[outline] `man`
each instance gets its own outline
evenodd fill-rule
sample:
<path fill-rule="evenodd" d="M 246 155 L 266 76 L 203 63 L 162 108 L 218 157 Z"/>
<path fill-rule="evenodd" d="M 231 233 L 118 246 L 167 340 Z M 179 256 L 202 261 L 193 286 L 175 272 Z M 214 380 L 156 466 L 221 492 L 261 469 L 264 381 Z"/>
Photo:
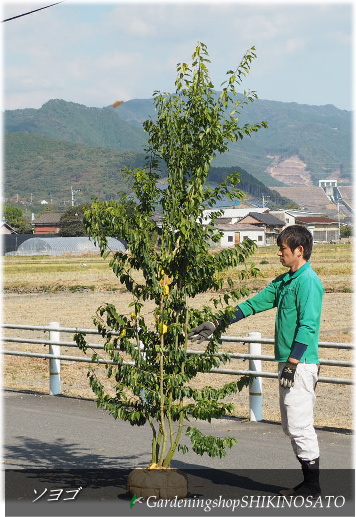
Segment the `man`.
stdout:
<path fill-rule="evenodd" d="M 288 272 L 279 276 L 258 294 L 237 306 L 234 316 L 228 323 L 237 322 L 246 317 L 272 308 L 277 307 L 275 327 L 275 359 L 278 363 L 279 383 L 279 395 L 282 427 L 284 432 L 290 437 L 293 450 L 302 467 L 304 478 L 303 482 L 291 489 L 281 490 L 281 494 L 287 496 L 295 496 L 299 495 L 316 497 L 320 496 L 319 473 L 319 449 L 317 436 L 313 424 L 313 411 L 315 403 L 315 391 L 319 370 L 318 344 L 323 292 L 323 287 L 317 275 L 310 266 L 310 259 L 313 241 L 311 233 L 303 226 L 294 225 L 286 227 L 279 235 L 276 242 L 279 247 L 278 255 L 283 266 L 289 268 Z M 191 331 L 189 335 L 190 339 L 200 341 L 211 338 L 219 323 L 206 322 Z"/>

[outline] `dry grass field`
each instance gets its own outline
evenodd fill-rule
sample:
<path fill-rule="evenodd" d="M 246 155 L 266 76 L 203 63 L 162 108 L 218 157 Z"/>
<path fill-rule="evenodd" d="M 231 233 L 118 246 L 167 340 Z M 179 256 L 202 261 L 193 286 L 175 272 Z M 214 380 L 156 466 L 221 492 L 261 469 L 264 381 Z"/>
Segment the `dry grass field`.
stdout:
<path fill-rule="evenodd" d="M 15 324 L 46 325 L 51 321 L 59 321 L 62 327 L 93 328 L 92 317 L 100 304 L 106 302 L 114 303 L 119 313 L 129 314 L 131 298 L 103 260 L 96 256 L 74 257 L 8 257 L 4 258 L 3 301 L 3 322 Z M 352 250 L 349 244 L 329 244 L 314 246 L 312 265 L 319 275 L 325 288 L 320 341 L 351 343 L 353 338 L 352 283 Z M 316 426 L 347 430 L 352 428 L 353 391 L 350 385 L 319 383 L 317 389 Z M 31 390 L 48 393 L 49 385 L 48 361 L 44 359 L 6 356 L 3 362 L 3 384 L 6 388 Z M 87 364 L 61 361 L 62 394 L 70 396 L 92 398 L 93 394 L 88 386 L 86 376 Z M 276 254 L 276 246 L 258 249 L 251 261 L 261 270 L 261 276 L 247 281 L 252 293 L 258 291 L 277 275 L 285 271 L 279 264 Z M 227 335 L 244 336 L 253 331 L 260 331 L 263 337 L 273 337 L 275 311 L 268 311 L 246 319 L 230 327 Z M 263 379 L 263 416 L 265 420 L 279 421 L 277 386 L 276 379 Z M 243 418 L 248 418 L 249 411 L 248 390 L 244 391 L 232 398 L 235 406 L 234 415 Z M 199 385 L 207 384 L 215 385 L 236 380 L 235 376 L 210 374 L 197 377 L 194 382 Z M 323 366 L 321 372 L 322 377 L 352 378 L 352 368 Z M 320 355 L 322 359 L 353 360 L 352 351 L 321 348 Z M 4 348 L 9 350 L 48 351 L 45 345 L 5 343 Z M 30 338 L 47 339 L 48 333 L 37 331 L 31 333 L 15 330 L 5 330 L 4 335 Z M 222 345 L 222 351 L 248 352 L 248 345 L 227 343 Z M 190 301 L 196 307 L 209 303 L 210 294 L 206 294 Z M 234 359 L 226 368 L 247 369 L 248 363 Z M 76 348 L 63 347 L 62 355 L 82 355 Z M 263 369 L 267 371 L 276 371 L 275 362 L 264 362 Z M 262 345 L 262 354 L 273 355 L 272 345 Z M 152 313 L 153 307 L 147 306 L 145 310 L 149 319 Z M 91 337 L 91 343 L 100 343 L 100 337 Z M 70 341 L 70 335 L 62 334 L 62 341 Z"/>

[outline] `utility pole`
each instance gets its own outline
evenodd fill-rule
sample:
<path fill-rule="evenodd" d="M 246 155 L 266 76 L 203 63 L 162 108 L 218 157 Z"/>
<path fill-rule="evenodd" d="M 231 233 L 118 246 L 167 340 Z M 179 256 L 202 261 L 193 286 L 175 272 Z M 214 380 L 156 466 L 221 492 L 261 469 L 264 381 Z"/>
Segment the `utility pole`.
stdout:
<path fill-rule="evenodd" d="M 270 196 L 265 196 L 263 193 L 262 195 L 262 208 L 265 208 L 265 200 L 270 199 Z"/>
<path fill-rule="evenodd" d="M 75 204 L 75 199 L 74 197 L 75 193 L 80 192 L 80 189 L 76 190 L 73 190 L 72 185 L 71 188 L 71 203 L 73 208 Z"/>

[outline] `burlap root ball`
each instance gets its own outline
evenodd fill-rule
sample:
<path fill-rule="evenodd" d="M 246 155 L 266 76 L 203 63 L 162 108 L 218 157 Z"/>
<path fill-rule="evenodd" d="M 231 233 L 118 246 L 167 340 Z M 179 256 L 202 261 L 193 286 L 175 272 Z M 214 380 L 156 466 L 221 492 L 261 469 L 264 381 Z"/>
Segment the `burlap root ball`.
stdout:
<path fill-rule="evenodd" d="M 160 499 L 172 499 L 176 497 L 181 498 L 185 498 L 188 493 L 188 479 L 186 474 L 178 469 L 163 468 L 161 469 L 136 469 L 130 472 L 127 483 L 127 489 L 130 495 L 140 497 L 146 498 L 150 496 L 155 496 Z"/>

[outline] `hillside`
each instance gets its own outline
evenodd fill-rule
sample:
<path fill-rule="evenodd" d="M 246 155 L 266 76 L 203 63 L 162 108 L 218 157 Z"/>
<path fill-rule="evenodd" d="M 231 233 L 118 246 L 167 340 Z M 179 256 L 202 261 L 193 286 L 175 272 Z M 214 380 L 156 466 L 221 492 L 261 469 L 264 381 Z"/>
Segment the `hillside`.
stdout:
<path fill-rule="evenodd" d="M 296 186 L 294 187 L 275 187 L 275 190 L 282 196 L 291 200 L 301 208 L 314 212 L 321 212 L 333 218 L 338 218 L 338 211 L 337 204 L 332 204 L 322 187 L 308 186 Z M 353 215 L 349 208 L 354 209 L 354 204 L 352 194 L 352 187 L 339 187 L 339 191 L 344 201 L 350 206 L 346 208 L 341 201 L 339 204 L 339 211 L 340 219 L 349 218 Z"/>
<path fill-rule="evenodd" d="M 343 198 L 346 202 L 352 206 L 354 205 L 353 188 L 354 187 L 341 187 L 340 185 L 339 190 Z"/>
<path fill-rule="evenodd" d="M 145 165 L 145 154 L 128 150 L 120 151 L 104 148 L 97 148 L 67 142 L 40 135 L 28 133 L 10 133 L 5 136 L 5 168 L 6 172 L 3 185 L 4 197 L 11 199 L 14 195 L 27 204 L 32 200 L 38 203 L 44 199 L 52 199 L 53 206 L 60 206 L 71 201 L 71 187 L 76 190 L 76 201 L 80 203 L 89 202 L 93 196 L 102 200 L 115 198 L 118 191 L 125 192 L 130 190 L 130 184 L 122 169 L 139 167 Z M 235 168 L 211 168 L 209 179 L 212 182 L 219 182 L 234 170 L 240 173 L 241 181 L 240 188 L 250 197 L 261 198 L 263 193 L 280 206 L 291 203 L 289 199 L 283 199 L 276 191 L 272 192 L 244 169 Z M 163 179 L 165 175 L 164 169 L 162 175 Z"/>
<path fill-rule="evenodd" d="M 291 199 L 302 208 L 307 210 L 316 212 L 335 213 L 336 209 L 334 205 L 330 201 L 322 188 L 316 187 L 298 186 L 300 187 L 275 187 L 276 191 L 281 195 Z"/>
<path fill-rule="evenodd" d="M 246 199 L 252 202 L 255 206 L 261 206 L 263 195 L 268 202 L 268 206 L 272 207 L 275 205 L 280 207 L 289 206 L 296 203 L 293 200 L 279 193 L 276 188 L 270 189 L 260 181 L 243 169 L 239 167 L 212 167 L 209 172 L 209 180 L 213 183 L 219 183 L 225 179 L 230 173 L 237 172 L 240 176 L 240 182 L 238 186 L 246 195 Z M 232 202 L 227 199 L 229 198 L 223 198 L 219 204 L 219 206 L 224 206 L 231 205 Z"/>
<path fill-rule="evenodd" d="M 352 114 L 331 105 L 321 106 L 312 106 L 258 99 L 253 103 L 241 109 L 240 118 L 241 125 L 248 123 L 253 124 L 263 120 L 268 121 L 269 127 L 239 141 L 231 144 L 229 152 L 217 157 L 213 165 L 217 167 L 241 167 L 269 187 L 278 186 L 294 186 L 298 180 L 294 172 L 290 175 L 291 169 L 285 162 L 293 158 L 302 172 L 302 178 L 307 177 L 308 185 L 317 185 L 318 180 L 337 177 L 340 184 L 350 185 L 352 177 L 351 155 Z M 57 139 L 93 147 L 103 147 L 120 151 L 126 149 L 142 152 L 146 144 L 146 136 L 142 128 L 142 122 L 150 116 L 154 117 L 153 99 L 137 99 L 125 102 L 119 107 L 91 108 L 78 104 L 61 100 L 50 100 L 39 109 L 7 110 L 4 114 L 4 127 L 6 133 L 21 132 L 34 133 L 51 137 Z"/>
<path fill-rule="evenodd" d="M 102 108 L 87 107 L 83 105 L 56 99 L 48 101 L 40 109 L 6 110 L 4 114 L 4 127 L 5 133 L 24 132 L 38 134 L 69 142 L 82 144 L 93 147 L 103 147 L 118 150 L 129 149 L 133 151 L 142 152 L 146 144 L 146 136 L 142 128 L 131 124 L 120 118 L 112 107 Z"/>
<path fill-rule="evenodd" d="M 283 166 L 283 162 L 292 156 L 305 164 L 303 173 L 309 174 L 311 185 L 317 185 L 319 179 L 337 177 L 340 183 L 351 184 L 352 178 L 352 113 L 344 110 L 339 110 L 334 105 L 315 106 L 258 99 L 251 104 L 242 108 L 240 114 L 241 125 L 248 123 L 253 124 L 263 120 L 268 121 L 268 129 L 262 129 L 251 137 L 231 144 L 229 153 L 218 156 L 213 165 L 224 167 L 237 165 L 246 170 L 268 186 L 287 186 L 295 184 L 293 176 L 288 181 L 289 166 Z M 131 100 L 120 106 L 119 116 L 137 127 L 149 116 L 155 117 L 151 99 L 145 100 Z M 270 168 L 279 166 L 284 177 L 272 176 Z"/>
<path fill-rule="evenodd" d="M 16 194 L 26 202 L 30 202 L 30 197 L 37 201 L 52 198 L 55 205 L 65 202 L 69 203 L 71 198 L 71 187 L 79 191 L 76 197 L 79 202 L 86 202 L 96 196 L 102 199 L 107 199 L 114 197 L 119 190 L 126 191 L 130 189 L 128 181 L 121 170 L 125 167 L 134 168 L 144 165 L 145 154 L 128 150 L 120 151 L 104 148 L 96 148 L 78 144 L 70 143 L 37 134 L 25 133 L 11 133 L 5 136 L 5 150 L 4 154 L 5 170 L 3 186 L 4 196 L 10 198 Z"/>

